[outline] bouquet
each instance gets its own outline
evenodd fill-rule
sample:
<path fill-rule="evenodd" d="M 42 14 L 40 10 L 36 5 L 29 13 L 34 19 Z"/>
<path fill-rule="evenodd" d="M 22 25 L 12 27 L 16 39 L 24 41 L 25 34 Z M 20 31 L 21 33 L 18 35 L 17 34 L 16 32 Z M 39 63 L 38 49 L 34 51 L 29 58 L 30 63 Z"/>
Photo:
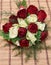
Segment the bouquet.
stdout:
<path fill-rule="evenodd" d="M 19 49 L 23 49 L 23 50 L 26 49 L 24 53 L 26 53 L 26 54 L 28 57 L 32 55 L 30 54 L 33 54 L 32 50 L 33 51 L 36 49 L 42 48 L 42 44 L 43 46 L 42 42 L 46 40 L 44 39 L 46 39 L 48 35 L 47 24 L 46 25 L 45 20 L 47 16 L 46 12 L 43 10 L 38 10 L 38 8 L 37 7 L 33 5 L 29 5 L 29 7 L 26 7 L 26 1 L 24 0 L 21 2 L 18 3 L 20 4 L 17 4 L 19 8 L 19 9 L 16 15 L 12 14 L 10 15 L 8 23 L 4 24 L 2 27 L 2 32 L 0 31 L 1 32 L 4 39 L 10 43 L 7 44 L 10 44 L 14 46 L 14 49 L 12 50 Z M 19 50 L 18 51 L 19 52 L 18 55 L 19 55 L 20 52 L 19 51 Z"/>

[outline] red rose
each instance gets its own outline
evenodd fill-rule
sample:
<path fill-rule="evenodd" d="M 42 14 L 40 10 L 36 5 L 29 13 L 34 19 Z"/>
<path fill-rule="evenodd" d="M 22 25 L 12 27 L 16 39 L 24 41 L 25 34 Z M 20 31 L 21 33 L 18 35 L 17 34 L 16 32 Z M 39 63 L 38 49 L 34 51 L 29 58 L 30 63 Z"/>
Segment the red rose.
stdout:
<path fill-rule="evenodd" d="M 29 45 L 29 41 L 27 39 L 24 39 L 20 40 L 20 46 L 23 47 L 28 47 Z"/>
<path fill-rule="evenodd" d="M 23 18 L 24 20 L 27 16 L 27 10 L 25 9 L 21 9 L 23 10 L 19 10 L 17 14 L 18 19 L 19 18 Z"/>
<path fill-rule="evenodd" d="M 17 18 L 18 17 L 12 14 L 9 18 L 9 22 L 12 22 L 14 25 L 14 23 L 18 23 Z"/>
<path fill-rule="evenodd" d="M 28 27 L 28 30 L 32 33 L 36 33 L 38 30 L 38 28 L 36 24 L 32 23 L 30 23 Z"/>
<path fill-rule="evenodd" d="M 18 31 L 18 36 L 21 38 L 25 36 L 27 31 L 27 29 L 22 27 L 20 27 Z"/>
<path fill-rule="evenodd" d="M 41 34 L 41 39 L 40 37 L 41 41 L 45 40 L 45 39 L 48 35 L 48 31 L 43 31 Z"/>
<path fill-rule="evenodd" d="M 27 12 L 30 14 L 36 14 L 38 10 L 37 7 L 36 7 L 32 5 L 31 5 L 27 8 Z"/>
<path fill-rule="evenodd" d="M 40 10 L 38 13 L 38 21 L 44 22 L 44 21 L 47 16 L 47 15 L 44 10 Z"/>
<path fill-rule="evenodd" d="M 3 24 L 3 30 L 6 34 L 7 33 L 9 32 L 9 28 L 13 25 L 12 24 L 10 21 L 8 24 L 7 22 L 4 26 Z"/>

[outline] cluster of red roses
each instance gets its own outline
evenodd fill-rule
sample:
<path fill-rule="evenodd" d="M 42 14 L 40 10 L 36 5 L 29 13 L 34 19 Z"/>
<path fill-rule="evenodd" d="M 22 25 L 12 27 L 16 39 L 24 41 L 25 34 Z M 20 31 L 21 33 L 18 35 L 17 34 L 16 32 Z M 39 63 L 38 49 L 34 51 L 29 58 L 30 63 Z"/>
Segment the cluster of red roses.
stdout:
<path fill-rule="evenodd" d="M 38 21 L 43 23 L 45 19 L 47 16 L 45 12 L 43 11 L 45 10 L 38 10 L 37 7 L 36 7 L 32 5 L 31 5 L 26 9 L 24 8 L 20 10 L 17 12 L 17 16 L 13 15 L 12 14 L 9 18 L 9 23 L 7 23 L 4 25 L 3 26 L 3 30 L 6 35 L 9 31 L 10 27 L 12 27 L 12 23 L 13 24 L 17 23 L 18 25 L 18 21 L 17 18 L 20 18 L 25 19 L 28 15 L 32 14 L 36 14 L 38 18 Z M 34 23 L 30 23 L 27 28 L 27 29 L 23 27 L 20 27 L 18 30 L 18 37 L 22 38 L 20 41 L 20 45 L 21 47 L 25 47 L 29 46 L 29 40 L 26 39 L 22 37 L 25 37 L 28 29 L 31 33 L 36 33 L 38 30 L 38 26 Z M 39 39 L 43 40 L 47 37 L 48 33 L 47 31 L 42 31 L 41 36 L 41 38 Z"/>

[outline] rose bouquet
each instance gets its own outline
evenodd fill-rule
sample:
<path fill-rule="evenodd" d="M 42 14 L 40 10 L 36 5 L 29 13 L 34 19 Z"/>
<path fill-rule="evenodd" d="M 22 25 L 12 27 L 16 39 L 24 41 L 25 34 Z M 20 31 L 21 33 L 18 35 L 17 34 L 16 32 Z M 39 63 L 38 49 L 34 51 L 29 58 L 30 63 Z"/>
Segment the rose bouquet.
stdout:
<path fill-rule="evenodd" d="M 35 48 L 36 50 L 37 49 L 41 47 L 43 41 L 47 38 L 48 34 L 47 26 L 44 20 L 46 19 L 47 15 L 45 11 L 43 10 L 38 10 L 38 8 L 36 6 L 32 5 L 30 5 L 30 6 L 26 8 L 22 5 L 21 5 L 16 15 L 12 14 L 11 16 L 10 14 L 9 21 L 9 22 L 5 24 L 4 24 L 2 28 L 3 28 L 2 33 L 3 38 L 7 41 L 10 43 L 8 44 L 11 44 L 15 46 L 14 50 L 15 49 L 19 48 L 22 49 L 20 48 L 25 49 L 23 48 L 27 49 L 26 51 L 28 51 L 27 54 L 28 53 L 30 52 L 29 51 L 28 48 L 29 49 L 33 49 L 33 50 L 30 50 L 31 51 L 30 53 L 33 53 L 32 52 Z M 22 1 L 26 2 L 24 0 Z M 29 55 L 30 57 L 30 54 Z"/>

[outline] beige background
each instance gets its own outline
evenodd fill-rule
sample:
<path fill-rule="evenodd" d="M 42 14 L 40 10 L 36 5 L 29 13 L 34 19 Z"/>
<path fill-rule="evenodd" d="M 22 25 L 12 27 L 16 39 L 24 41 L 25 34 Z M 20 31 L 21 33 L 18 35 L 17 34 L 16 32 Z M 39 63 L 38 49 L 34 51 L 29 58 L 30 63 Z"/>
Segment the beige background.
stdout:
<path fill-rule="evenodd" d="M 6 44 L 8 42 L 4 41 L 4 40 L 1 36 L 0 39 L 0 65 L 23 65 L 20 63 L 22 63 L 21 57 L 22 58 L 21 56 L 15 57 L 14 56 L 15 52 L 11 52 L 13 51 L 9 49 L 11 49 L 11 47 L 3 47 L 5 43 Z M 8 16 L 1 14 L 2 13 L 6 11 L 7 13 L 11 11 L 11 12 L 16 14 L 18 10 L 18 9 L 15 3 L 15 0 L 0 0 L 0 29 L 3 27 L 1 26 L 7 22 L 9 21 L 5 20 L 1 20 L 6 17 L 6 18 L 10 17 Z M 46 50 L 42 50 L 42 52 L 37 54 L 38 56 L 38 62 L 35 63 L 35 61 L 32 57 L 29 61 L 30 62 L 25 63 L 25 59 L 24 61 L 25 56 L 23 56 L 23 64 L 24 65 L 32 65 L 30 64 L 35 65 L 51 65 L 51 50 L 50 49 L 48 50 L 44 49 Z M 48 23 L 48 27 L 50 27 L 51 29 L 51 0 L 25 0 L 27 1 L 27 5 L 28 7 L 31 3 L 32 4 L 38 7 L 39 8 L 44 9 L 46 11 L 47 15 L 46 23 Z M 51 31 L 49 28 L 48 33 L 49 31 L 48 39 L 46 40 L 46 44 L 47 46 L 51 46 Z M 16 0 L 19 1 L 21 0 Z M 10 59 L 11 56 L 11 61 Z"/>

